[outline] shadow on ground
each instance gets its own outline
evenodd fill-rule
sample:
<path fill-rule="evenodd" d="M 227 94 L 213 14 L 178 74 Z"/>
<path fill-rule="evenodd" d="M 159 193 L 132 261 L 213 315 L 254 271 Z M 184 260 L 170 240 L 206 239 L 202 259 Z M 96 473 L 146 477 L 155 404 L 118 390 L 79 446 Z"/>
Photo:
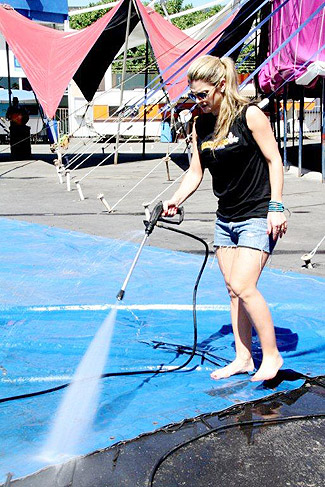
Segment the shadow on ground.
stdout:
<path fill-rule="evenodd" d="M 321 159 L 321 143 L 314 144 L 306 144 L 303 146 L 302 157 L 302 168 L 310 171 L 321 172 L 321 168 L 322 164 Z M 298 167 L 298 145 L 287 148 L 287 154 L 288 162 L 292 165 Z M 283 149 L 282 152 L 282 157 L 283 155 Z"/>

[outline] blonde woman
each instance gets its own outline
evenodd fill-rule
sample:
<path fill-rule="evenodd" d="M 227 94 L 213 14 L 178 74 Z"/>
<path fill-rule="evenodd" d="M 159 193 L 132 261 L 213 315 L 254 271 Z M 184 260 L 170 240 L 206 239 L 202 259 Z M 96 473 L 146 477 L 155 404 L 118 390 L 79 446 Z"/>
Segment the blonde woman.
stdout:
<path fill-rule="evenodd" d="M 195 100 L 202 112 L 195 122 L 193 130 L 193 152 L 190 168 L 178 189 L 170 200 L 164 202 L 164 215 L 174 215 L 178 208 L 200 185 L 206 167 L 212 175 L 213 192 L 219 200 L 215 230 L 215 247 L 219 264 L 231 301 L 231 315 L 236 354 L 234 361 L 224 368 L 216 369 L 210 376 L 216 380 L 240 373 L 253 372 L 254 366 L 251 352 L 252 326 L 256 329 L 262 347 L 263 357 L 260 367 L 252 377 L 252 381 L 268 380 L 274 377 L 284 362 L 277 348 L 273 321 L 267 304 L 257 287 L 257 282 L 269 256 L 272 252 L 278 238 L 286 234 L 287 224 L 282 202 L 283 168 L 280 154 L 267 118 L 257 106 L 250 105 L 238 91 L 237 76 L 233 61 L 226 57 L 202 56 L 191 64 L 187 75 L 190 89 L 190 97 Z"/>

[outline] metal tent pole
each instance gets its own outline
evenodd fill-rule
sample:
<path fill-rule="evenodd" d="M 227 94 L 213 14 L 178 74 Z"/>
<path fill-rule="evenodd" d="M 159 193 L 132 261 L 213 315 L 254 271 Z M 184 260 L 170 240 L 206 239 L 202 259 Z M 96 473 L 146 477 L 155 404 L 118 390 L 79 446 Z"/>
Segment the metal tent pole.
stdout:
<path fill-rule="evenodd" d="M 288 87 L 286 83 L 284 87 L 283 98 L 283 120 L 284 128 L 283 149 L 283 157 L 284 167 L 287 172 L 289 168 L 288 166 L 287 151 L 287 103 Z"/>
<path fill-rule="evenodd" d="M 166 84 L 163 79 L 161 73 L 160 75 L 160 70 L 153 52 L 153 56 L 157 71 L 159 73 L 160 81 L 162 87 L 162 91 L 164 92 L 166 97 L 167 103 L 171 108 L 173 106 L 172 105 L 170 101 L 167 89 L 165 87 Z M 168 149 L 167 151 L 165 161 L 166 159 L 167 172 L 167 176 L 168 180 L 170 180 L 169 176 L 168 163 L 169 159 L 170 161 L 169 152 L 169 143 L 168 145 Z M 138 14 L 144 30 L 146 33 L 146 29 L 145 26 L 138 9 L 136 3 L 134 4 L 135 8 Z M 150 45 L 152 53 L 152 47 Z"/>
<path fill-rule="evenodd" d="M 6 52 L 7 64 L 8 82 L 8 92 L 9 104 L 10 108 L 12 104 L 11 91 L 11 84 L 10 67 L 9 51 L 9 47 L 7 41 L 6 43 Z"/>
<path fill-rule="evenodd" d="M 144 117 L 143 119 L 144 123 L 143 132 L 142 151 L 142 155 L 143 159 L 145 158 L 146 144 L 146 134 L 147 112 L 147 103 L 148 83 L 148 79 L 149 75 L 148 71 L 149 57 L 149 46 L 148 37 L 146 40 L 145 65 L 145 91 L 144 112 Z"/>
<path fill-rule="evenodd" d="M 322 146 L 322 183 L 325 183 L 325 78 L 322 78 L 322 101 L 321 105 L 322 109 L 321 113 L 322 115 L 322 142 L 321 140 Z"/>
<path fill-rule="evenodd" d="M 120 88 L 120 101 L 119 105 L 121 108 L 123 101 L 124 87 L 126 71 L 126 63 L 128 46 L 128 42 L 130 27 L 131 12 L 132 4 L 132 0 L 129 0 L 128 12 L 125 39 L 124 50 L 123 61 L 122 76 Z M 120 110 L 118 117 L 118 126 L 116 138 L 116 150 L 114 156 L 114 164 L 117 164 L 118 160 L 118 154 L 120 134 L 121 120 L 122 116 Z"/>
<path fill-rule="evenodd" d="M 293 102 L 292 108 L 293 106 L 292 113 L 292 149 L 294 154 L 295 138 L 295 97 L 293 94 L 293 98 L 292 102 Z"/>
<path fill-rule="evenodd" d="M 302 177 L 302 162 L 303 140 L 303 132 L 304 110 L 304 88 L 302 87 L 301 89 L 299 107 L 299 137 L 298 158 L 298 177 Z"/>
<path fill-rule="evenodd" d="M 279 96 L 276 96 L 277 113 L 276 115 L 277 133 L 277 141 L 279 149 L 280 151 L 281 149 L 281 139 L 280 120 L 280 112 L 281 108 L 280 104 L 280 100 Z"/>
<path fill-rule="evenodd" d="M 272 93 L 269 98 L 269 105 L 270 121 L 274 136 L 276 136 L 275 117 L 275 113 L 274 98 L 274 94 Z"/>

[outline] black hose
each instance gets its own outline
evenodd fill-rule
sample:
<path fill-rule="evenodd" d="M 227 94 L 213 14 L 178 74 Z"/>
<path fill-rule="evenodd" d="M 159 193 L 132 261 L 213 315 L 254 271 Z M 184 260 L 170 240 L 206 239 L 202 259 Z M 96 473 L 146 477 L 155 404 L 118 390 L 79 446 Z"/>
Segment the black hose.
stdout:
<path fill-rule="evenodd" d="M 128 376 L 150 374 L 160 374 L 178 371 L 182 369 L 191 362 L 196 353 L 197 343 L 197 327 L 196 304 L 196 299 L 198 286 L 209 256 L 209 248 L 206 242 L 201 238 L 187 232 L 161 224 L 159 224 L 159 227 L 179 233 L 194 239 L 202 243 L 205 248 L 205 256 L 195 283 L 193 294 L 193 346 L 189 357 L 182 365 L 166 370 L 154 369 L 134 371 L 110 373 L 101 374 L 100 378 L 104 378 L 122 376 Z M 49 389 L 3 398 L 0 399 L 0 403 L 38 396 L 54 392 L 68 387 L 71 383 L 66 383 Z"/>
<path fill-rule="evenodd" d="M 151 473 L 148 483 L 148 487 L 153 487 L 154 478 L 159 467 L 167 458 L 178 450 L 188 445 L 193 442 L 211 434 L 214 433 L 237 427 L 248 426 L 264 426 L 270 423 L 274 425 L 291 421 L 297 421 L 301 420 L 312 419 L 325 418 L 325 413 L 316 414 L 298 415 L 284 418 L 270 419 L 264 419 L 250 420 L 222 425 L 215 428 L 209 430 L 203 433 L 183 442 L 167 452 L 162 456 L 159 459 L 156 463 Z"/>

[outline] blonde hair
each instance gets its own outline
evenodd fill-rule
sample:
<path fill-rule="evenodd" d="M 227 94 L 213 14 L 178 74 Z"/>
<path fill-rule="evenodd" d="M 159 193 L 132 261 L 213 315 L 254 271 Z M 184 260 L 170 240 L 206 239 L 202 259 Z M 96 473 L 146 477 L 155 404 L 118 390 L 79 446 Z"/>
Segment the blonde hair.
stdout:
<path fill-rule="evenodd" d="M 209 83 L 218 88 L 224 79 L 224 95 L 222 99 L 219 112 L 214 131 L 216 145 L 227 136 L 229 130 L 235 119 L 249 102 L 249 100 L 240 94 L 238 87 L 237 74 L 233 60 L 228 57 L 219 58 L 214 56 L 206 55 L 196 59 L 190 66 L 187 75 L 189 82 L 201 80 Z"/>

